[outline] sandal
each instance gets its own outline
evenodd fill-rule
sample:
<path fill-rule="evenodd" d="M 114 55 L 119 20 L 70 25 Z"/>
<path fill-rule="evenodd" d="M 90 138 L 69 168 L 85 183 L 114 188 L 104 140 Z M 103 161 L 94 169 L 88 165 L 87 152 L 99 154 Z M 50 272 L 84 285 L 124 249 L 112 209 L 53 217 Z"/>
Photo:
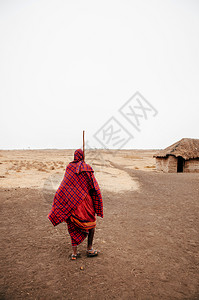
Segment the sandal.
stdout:
<path fill-rule="evenodd" d="M 82 255 L 78 252 L 75 256 L 75 254 L 71 254 L 71 260 L 75 260 L 81 256 Z"/>
<path fill-rule="evenodd" d="M 91 257 L 98 256 L 98 253 L 101 251 L 91 249 L 89 250 L 87 250 L 87 257 Z"/>
<path fill-rule="evenodd" d="M 77 255 L 73 254 L 71 254 L 71 260 L 76 260 L 77 259 Z"/>

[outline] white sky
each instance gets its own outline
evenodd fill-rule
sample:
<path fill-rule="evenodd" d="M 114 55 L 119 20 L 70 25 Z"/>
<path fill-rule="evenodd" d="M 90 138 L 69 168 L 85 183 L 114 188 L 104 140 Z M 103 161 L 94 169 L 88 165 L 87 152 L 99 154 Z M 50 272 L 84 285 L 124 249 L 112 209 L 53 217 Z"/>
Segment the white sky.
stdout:
<path fill-rule="evenodd" d="M 86 137 L 91 147 L 102 147 L 93 136 L 113 115 L 134 137 L 126 144 L 124 148 L 163 148 L 184 137 L 199 138 L 199 0 L 102 0 L 98 1 L 90 0 L 36 0 L 0 0 L 0 149 L 75 148 L 80 147 L 82 142 L 82 129 L 86 130 Z M 132 126 L 118 111 L 136 91 L 140 92 L 158 112 L 157 116 L 144 119 L 139 133 Z"/>

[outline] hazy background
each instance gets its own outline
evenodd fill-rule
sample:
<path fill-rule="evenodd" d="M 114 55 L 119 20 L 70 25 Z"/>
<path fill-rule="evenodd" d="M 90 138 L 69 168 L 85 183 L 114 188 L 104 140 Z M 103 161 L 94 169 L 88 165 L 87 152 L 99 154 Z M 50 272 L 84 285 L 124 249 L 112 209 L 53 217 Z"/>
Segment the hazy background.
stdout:
<path fill-rule="evenodd" d="M 86 130 L 86 138 L 92 148 L 101 146 L 92 136 L 112 115 L 126 128 L 133 133 L 134 137 L 124 148 L 163 148 L 184 137 L 199 138 L 199 91 L 198 87 L 199 77 L 199 1 L 195 0 L 145 0 L 102 0 L 98 1 L 88 0 L 81 1 L 53 0 L 0 0 L 0 149 L 47 148 L 75 148 L 81 146 L 82 130 Z M 137 90 L 158 110 L 157 116 L 148 118 L 143 124 L 140 132 L 136 132 L 119 113 L 119 109 Z"/>

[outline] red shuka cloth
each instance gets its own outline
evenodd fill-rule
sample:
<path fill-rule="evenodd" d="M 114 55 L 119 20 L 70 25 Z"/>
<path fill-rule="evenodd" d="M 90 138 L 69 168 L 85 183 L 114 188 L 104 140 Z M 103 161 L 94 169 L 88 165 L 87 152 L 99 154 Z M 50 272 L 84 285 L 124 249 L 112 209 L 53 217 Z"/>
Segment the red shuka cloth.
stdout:
<path fill-rule="evenodd" d="M 88 233 L 88 230 L 96 227 L 96 221 L 95 212 L 92 199 L 90 195 L 87 195 L 85 199 L 82 202 L 77 208 L 71 216 L 70 219 L 74 224 L 76 226 L 84 231 Z"/>
<path fill-rule="evenodd" d="M 96 226 L 96 219 L 95 212 L 92 199 L 90 195 L 87 195 L 87 196 L 78 207 L 67 221 L 66 221 L 68 226 L 68 230 L 71 237 L 72 246 L 76 246 L 80 244 L 86 237 L 89 231 L 89 229 L 95 228 Z"/>
<path fill-rule="evenodd" d="M 94 222 L 96 221 L 95 212 L 92 199 L 90 195 L 87 195 L 83 202 L 77 207 L 77 208 L 72 215 L 79 219 L 80 221 L 85 222 Z"/>
<path fill-rule="evenodd" d="M 75 151 L 74 157 L 74 161 L 69 164 L 66 169 L 64 177 L 54 197 L 52 208 L 48 215 L 49 219 L 52 223 L 55 226 L 64 221 L 68 220 L 72 214 L 78 207 L 86 197 L 86 196 L 90 194 L 92 198 L 93 202 L 94 210 L 97 215 L 103 218 L 103 205 L 102 198 L 99 186 L 95 178 L 93 170 L 90 165 L 86 164 L 83 160 L 83 150 L 79 149 Z"/>

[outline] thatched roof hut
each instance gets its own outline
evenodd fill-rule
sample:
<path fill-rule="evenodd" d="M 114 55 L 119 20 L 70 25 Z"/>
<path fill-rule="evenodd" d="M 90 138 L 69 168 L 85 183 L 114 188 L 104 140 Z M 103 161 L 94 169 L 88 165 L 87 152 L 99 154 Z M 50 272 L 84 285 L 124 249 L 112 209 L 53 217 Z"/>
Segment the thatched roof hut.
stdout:
<path fill-rule="evenodd" d="M 161 170 L 165 172 L 199 172 L 199 139 L 184 138 L 179 141 L 166 148 L 165 149 L 158 152 L 154 157 L 156 157 L 156 166 L 157 170 Z"/>

